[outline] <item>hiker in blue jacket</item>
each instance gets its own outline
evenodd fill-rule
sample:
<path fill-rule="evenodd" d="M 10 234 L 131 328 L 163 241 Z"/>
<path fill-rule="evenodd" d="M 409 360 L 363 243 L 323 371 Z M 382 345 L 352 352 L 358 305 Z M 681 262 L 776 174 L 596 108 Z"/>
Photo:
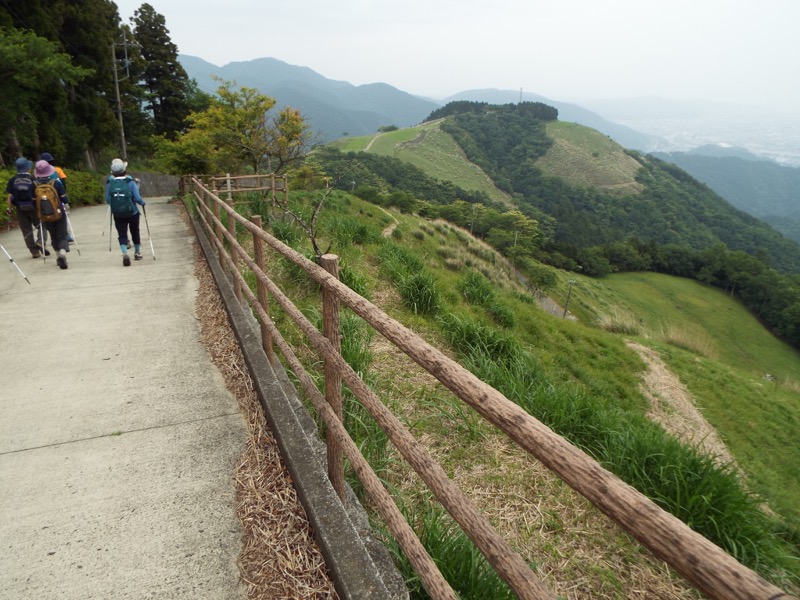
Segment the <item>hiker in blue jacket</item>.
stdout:
<path fill-rule="evenodd" d="M 116 157 L 111 164 L 111 175 L 106 182 L 105 199 L 109 205 L 114 221 L 123 258 L 123 266 L 130 266 L 128 228 L 134 247 L 134 260 L 142 260 L 139 222 L 141 217 L 137 204 L 145 207 L 145 202 L 142 198 L 136 181 L 126 173 L 128 163 Z"/>

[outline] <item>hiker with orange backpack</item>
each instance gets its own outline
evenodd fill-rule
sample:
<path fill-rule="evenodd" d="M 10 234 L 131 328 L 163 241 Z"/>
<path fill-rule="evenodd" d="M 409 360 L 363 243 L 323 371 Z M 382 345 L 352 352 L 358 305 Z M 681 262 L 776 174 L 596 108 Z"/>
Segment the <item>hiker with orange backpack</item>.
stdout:
<path fill-rule="evenodd" d="M 44 160 L 39 160 L 35 166 L 35 199 L 37 214 L 40 224 L 40 228 L 44 227 L 50 235 L 52 245 L 58 254 L 56 262 L 61 269 L 68 269 L 67 255 L 69 251 L 67 214 L 69 203 L 66 191 L 53 166 Z"/>
<path fill-rule="evenodd" d="M 62 182 L 65 192 L 67 191 L 67 175 L 63 168 L 58 165 L 51 153 L 47 152 L 42 152 L 40 155 L 40 160 L 45 160 L 55 169 L 55 173 Z M 73 244 L 75 241 L 68 223 L 68 241 Z"/>

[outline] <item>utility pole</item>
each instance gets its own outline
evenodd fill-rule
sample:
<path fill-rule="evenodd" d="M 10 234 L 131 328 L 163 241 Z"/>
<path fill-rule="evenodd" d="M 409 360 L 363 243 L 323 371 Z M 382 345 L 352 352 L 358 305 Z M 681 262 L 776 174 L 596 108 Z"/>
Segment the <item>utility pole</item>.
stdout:
<path fill-rule="evenodd" d="M 568 310 L 568 306 L 570 299 L 572 288 L 576 281 L 572 279 L 571 279 L 567 281 L 569 286 L 568 291 L 568 295 L 565 303 L 564 312 L 562 318 L 566 318 L 566 317 Z"/>
<path fill-rule="evenodd" d="M 112 43 L 112 57 L 114 76 L 115 89 L 116 95 L 117 111 L 120 129 L 122 160 L 127 161 L 127 153 L 124 129 L 121 101 L 119 87 L 119 81 L 117 69 L 117 61 L 115 48 L 116 44 Z"/>

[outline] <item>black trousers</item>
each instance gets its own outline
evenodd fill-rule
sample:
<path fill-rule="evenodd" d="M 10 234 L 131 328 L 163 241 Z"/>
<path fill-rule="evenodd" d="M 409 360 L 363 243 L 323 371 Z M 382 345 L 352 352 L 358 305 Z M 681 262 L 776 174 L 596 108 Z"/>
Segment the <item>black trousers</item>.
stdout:
<path fill-rule="evenodd" d="M 122 217 L 114 216 L 114 222 L 118 235 L 118 240 L 120 245 L 129 245 L 128 236 L 128 229 L 130 229 L 131 237 L 134 245 L 141 244 L 139 227 L 141 214 L 137 213 L 130 217 Z"/>

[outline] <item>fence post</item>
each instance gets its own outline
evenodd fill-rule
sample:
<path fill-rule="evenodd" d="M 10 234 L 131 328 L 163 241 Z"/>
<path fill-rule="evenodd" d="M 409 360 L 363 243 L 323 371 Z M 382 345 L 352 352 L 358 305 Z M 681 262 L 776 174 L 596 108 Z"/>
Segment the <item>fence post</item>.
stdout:
<path fill-rule="evenodd" d="M 264 247 L 264 243 L 260 236 L 254 233 L 253 235 L 254 253 L 254 259 L 261 272 L 265 271 Z M 261 323 L 262 348 L 263 348 L 270 364 L 274 364 L 274 353 L 271 336 L 265 323 Z M 269 297 L 267 288 L 261 278 L 257 278 L 257 295 L 259 303 L 269 319 Z M 260 229 L 262 228 L 262 219 L 261 215 L 253 215 L 250 220 Z"/>
<path fill-rule="evenodd" d="M 322 291 L 323 311 L 323 333 L 338 354 L 340 350 L 339 301 L 335 294 L 323 287 Z M 341 500 L 344 500 L 344 470 L 343 450 L 333 435 L 326 434 L 326 438 L 328 457 L 328 473 L 332 486 Z M 325 392 L 327 401 L 338 419 L 343 423 L 343 406 L 341 386 L 341 376 L 334 365 L 329 360 L 325 359 L 324 369 L 325 375 Z M 320 259 L 320 265 L 333 276 L 338 279 L 338 256 L 331 254 L 325 254 Z"/>
<path fill-rule="evenodd" d="M 232 186 L 230 173 L 226 173 L 226 178 L 227 198 L 226 200 L 229 205 L 233 206 Z"/>
<path fill-rule="evenodd" d="M 239 253 L 237 249 L 236 236 L 236 221 L 232 215 L 226 211 L 228 230 L 234 240 L 230 244 L 231 268 L 238 271 L 239 265 Z M 241 284 L 238 277 L 232 277 L 234 290 L 237 300 L 242 304 L 243 297 L 241 288 Z"/>

